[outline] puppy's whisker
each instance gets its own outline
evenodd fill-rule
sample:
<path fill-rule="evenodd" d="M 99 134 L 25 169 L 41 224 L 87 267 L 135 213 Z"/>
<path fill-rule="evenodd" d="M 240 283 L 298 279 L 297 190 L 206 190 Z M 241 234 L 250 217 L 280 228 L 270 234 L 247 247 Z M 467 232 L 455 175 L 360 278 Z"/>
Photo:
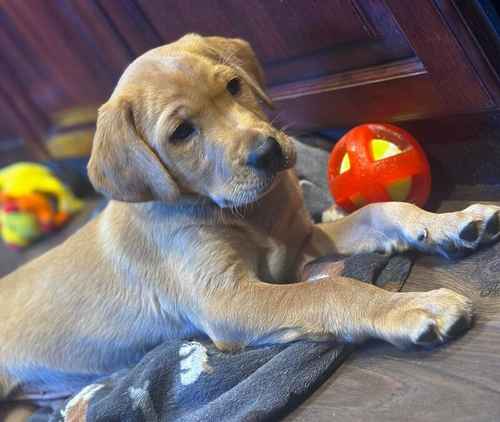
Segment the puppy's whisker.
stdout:
<path fill-rule="evenodd" d="M 279 112 L 271 119 L 270 124 L 273 125 L 274 125 L 277 120 L 282 116 L 283 112 L 281 112 L 283 111 Z"/>
<path fill-rule="evenodd" d="M 220 60 L 221 64 L 225 65 L 229 65 L 236 62 L 238 61 L 233 59 L 235 59 L 235 52 L 233 52 L 226 55 L 222 55 L 220 58 Z"/>
<path fill-rule="evenodd" d="M 286 124 L 280 128 L 280 132 L 281 131 L 286 134 L 286 132 L 287 130 L 297 124 L 295 123 L 297 122 L 290 122 Z"/>

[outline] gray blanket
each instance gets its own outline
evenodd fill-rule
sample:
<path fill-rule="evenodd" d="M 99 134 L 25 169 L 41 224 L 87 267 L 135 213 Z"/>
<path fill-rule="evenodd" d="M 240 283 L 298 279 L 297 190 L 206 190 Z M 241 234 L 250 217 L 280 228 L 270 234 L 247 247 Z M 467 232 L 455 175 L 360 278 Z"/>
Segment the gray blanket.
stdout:
<path fill-rule="evenodd" d="M 286 345 L 271 345 L 264 347 L 247 349 L 237 353 L 221 353 L 206 339 L 183 339 L 164 343 L 147 353 L 137 365 L 123 369 L 107 377 L 95 380 L 74 396 L 47 409 L 41 410 L 31 418 L 32 422 L 69 420 L 108 421 L 246 421 L 277 420 L 299 404 L 339 366 L 353 346 L 331 343 L 316 343 L 301 341 Z M 298 144 L 299 154 L 297 170 L 302 181 L 307 206 L 316 220 L 322 211 L 333 203 L 327 190 L 325 173 L 328 154 L 324 151 Z M 411 259 L 407 257 L 388 258 L 375 254 L 348 258 L 344 263 L 343 274 L 368 282 L 383 285 L 387 280 L 403 283 L 408 274 L 411 266 Z"/>

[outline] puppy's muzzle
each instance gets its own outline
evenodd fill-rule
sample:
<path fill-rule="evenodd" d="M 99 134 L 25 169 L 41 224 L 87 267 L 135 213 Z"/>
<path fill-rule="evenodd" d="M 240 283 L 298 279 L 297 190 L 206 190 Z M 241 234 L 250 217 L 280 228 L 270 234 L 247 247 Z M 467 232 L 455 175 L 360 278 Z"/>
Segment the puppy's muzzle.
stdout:
<path fill-rule="evenodd" d="M 252 151 L 248 155 L 246 163 L 248 166 L 260 170 L 277 171 L 284 170 L 286 163 L 286 159 L 280 144 L 278 142 L 274 137 L 268 137 L 265 139 L 261 139 L 257 140 Z"/>

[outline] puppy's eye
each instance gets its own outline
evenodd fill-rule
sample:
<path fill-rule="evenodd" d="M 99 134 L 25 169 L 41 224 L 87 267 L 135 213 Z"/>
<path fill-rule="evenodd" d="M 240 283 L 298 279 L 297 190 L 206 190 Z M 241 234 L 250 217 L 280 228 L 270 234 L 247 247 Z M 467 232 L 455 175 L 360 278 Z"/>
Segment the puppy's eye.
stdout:
<path fill-rule="evenodd" d="M 194 133 L 195 129 L 193 125 L 189 122 L 188 121 L 184 121 L 179 125 L 171 135 L 170 140 L 174 142 L 178 141 L 182 141 L 186 139 Z"/>
<path fill-rule="evenodd" d="M 229 93 L 233 96 L 236 96 L 241 90 L 241 82 L 239 78 L 232 78 L 227 84 L 226 88 Z"/>

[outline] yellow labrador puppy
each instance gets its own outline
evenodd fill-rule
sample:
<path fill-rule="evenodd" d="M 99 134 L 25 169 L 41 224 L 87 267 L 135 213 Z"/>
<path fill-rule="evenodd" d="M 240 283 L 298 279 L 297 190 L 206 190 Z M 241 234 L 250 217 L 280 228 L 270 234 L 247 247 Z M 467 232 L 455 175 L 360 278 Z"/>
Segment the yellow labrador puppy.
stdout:
<path fill-rule="evenodd" d="M 68 392 L 96 376 L 106 374 L 133 363 L 154 346 L 168 339 L 206 334 L 221 350 L 235 350 L 251 345 L 291 342 L 298 339 L 360 341 L 369 338 L 380 338 L 398 346 L 439 344 L 467 329 L 471 320 L 472 304 L 466 297 L 446 289 L 415 293 L 393 293 L 348 278 L 322 279 L 312 282 L 296 282 L 304 265 L 319 256 L 335 253 L 346 254 L 382 250 L 388 253 L 412 249 L 453 255 L 498 238 L 500 208 L 476 204 L 461 212 L 436 215 L 405 203 L 373 204 L 333 223 L 313 225 L 308 217 L 294 171 L 295 151 L 289 138 L 270 124 L 259 105 L 269 101 L 262 89 L 262 73 L 251 47 L 243 40 L 191 35 L 145 53 L 127 68 L 108 102 L 100 110 L 89 170 L 94 187 L 112 199 L 105 211 L 61 245 L 4 278 L 0 294 L 0 389 L 2 397 L 48 397 Z"/>

